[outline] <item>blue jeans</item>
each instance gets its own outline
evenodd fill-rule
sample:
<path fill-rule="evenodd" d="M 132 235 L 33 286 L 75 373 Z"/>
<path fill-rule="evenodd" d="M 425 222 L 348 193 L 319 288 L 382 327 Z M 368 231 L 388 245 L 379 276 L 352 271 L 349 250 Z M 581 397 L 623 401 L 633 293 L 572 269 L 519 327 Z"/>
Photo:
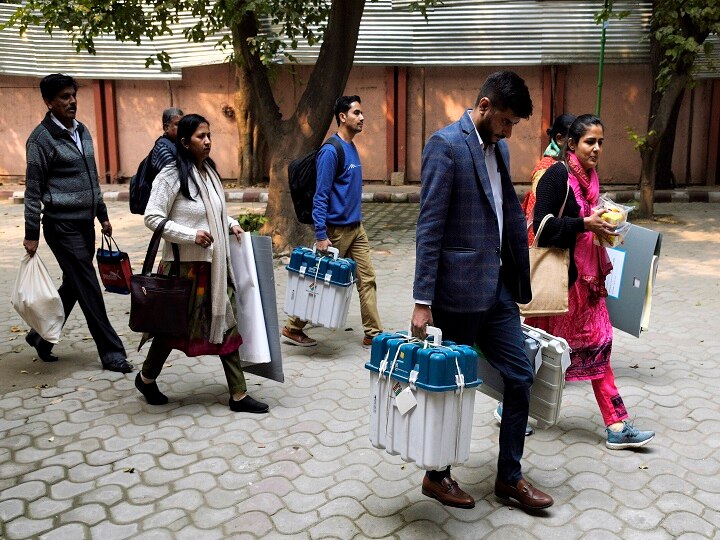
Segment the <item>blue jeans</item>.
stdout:
<path fill-rule="evenodd" d="M 477 313 L 456 313 L 432 308 L 434 324 L 442 330 L 443 338 L 467 345 L 477 344 L 492 366 L 500 372 L 505 386 L 503 401 L 503 410 L 499 441 L 498 478 L 503 482 L 514 485 L 522 478 L 521 465 L 529 407 L 530 388 L 534 379 L 534 372 L 530 361 L 525 354 L 523 337 L 518 308 L 506 286 L 500 280 L 494 304 L 489 310 Z"/>

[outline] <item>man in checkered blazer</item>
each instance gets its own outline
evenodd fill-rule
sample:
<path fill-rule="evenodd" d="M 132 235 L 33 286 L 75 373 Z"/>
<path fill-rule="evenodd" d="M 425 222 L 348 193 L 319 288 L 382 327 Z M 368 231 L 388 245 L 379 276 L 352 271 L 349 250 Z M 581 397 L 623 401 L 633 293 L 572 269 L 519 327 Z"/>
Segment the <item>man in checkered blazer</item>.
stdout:
<path fill-rule="evenodd" d="M 411 323 L 414 336 L 425 337 L 428 323 L 440 327 L 445 337 L 460 344 L 477 345 L 489 361 L 501 374 L 505 385 L 495 495 L 502 499 L 513 499 L 522 509 L 534 511 L 552 506 L 554 500 L 525 480 L 522 475 L 520 461 L 522 457 L 529 406 L 529 393 L 534 377 L 532 364 L 525 354 L 517 302 L 527 303 L 531 298 L 526 222 L 509 175 L 509 153 L 505 138 L 509 138 L 515 125 L 532 114 L 532 101 L 523 79 L 513 72 L 504 71 L 491 74 L 482 86 L 473 109 L 466 111 L 459 120 L 433 134 L 423 150 L 421 204 L 417 227 L 416 266 L 413 292 L 415 303 Z M 474 508 L 474 499 L 452 481 L 449 467 L 442 471 L 428 471 L 423 481 L 423 493 L 450 507 Z"/>

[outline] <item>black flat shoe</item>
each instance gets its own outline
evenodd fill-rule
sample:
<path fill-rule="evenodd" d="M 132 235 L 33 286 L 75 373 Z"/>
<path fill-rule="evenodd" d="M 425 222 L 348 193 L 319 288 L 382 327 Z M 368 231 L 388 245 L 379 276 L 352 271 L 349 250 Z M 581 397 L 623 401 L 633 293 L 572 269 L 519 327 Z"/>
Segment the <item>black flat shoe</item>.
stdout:
<path fill-rule="evenodd" d="M 141 375 L 139 372 L 135 379 L 135 386 L 145 398 L 148 404 L 153 405 L 163 405 L 168 403 L 168 398 L 159 389 L 155 381 L 151 383 L 144 383 L 142 380 Z"/>
<path fill-rule="evenodd" d="M 106 362 L 102 362 L 103 369 L 116 372 L 125 373 L 129 373 L 133 371 L 133 367 L 126 359 L 118 358 Z"/>
<path fill-rule="evenodd" d="M 26 342 L 31 346 L 35 348 L 37 355 L 42 361 L 47 362 L 56 362 L 60 359 L 56 355 L 52 354 L 51 349 L 52 345 L 45 342 L 40 338 L 37 343 L 34 343 L 30 336 L 29 332 L 25 337 Z"/>
<path fill-rule="evenodd" d="M 230 396 L 229 405 L 230 409 L 234 412 L 244 412 L 256 414 L 261 414 L 269 412 L 269 406 L 252 398 L 251 396 L 247 395 L 240 400 L 236 401 Z"/>

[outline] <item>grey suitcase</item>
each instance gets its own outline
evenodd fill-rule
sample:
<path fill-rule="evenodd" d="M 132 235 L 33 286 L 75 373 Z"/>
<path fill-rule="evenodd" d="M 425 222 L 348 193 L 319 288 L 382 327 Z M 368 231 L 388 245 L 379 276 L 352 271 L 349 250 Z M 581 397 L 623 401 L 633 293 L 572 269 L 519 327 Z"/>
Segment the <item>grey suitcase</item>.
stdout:
<path fill-rule="evenodd" d="M 530 407 L 529 416 L 537 421 L 537 426 L 542 429 L 550 427 L 558 422 L 564 384 L 564 375 L 567 368 L 570 364 L 570 348 L 565 340 L 551 335 L 539 329 L 523 324 L 522 329 L 525 339 L 525 352 L 534 364 L 536 372 L 535 382 L 531 388 Z M 479 357 L 478 376 L 483 382 L 477 389 L 496 400 L 502 401 L 504 392 L 504 385 L 499 372 L 492 367 L 481 353 Z"/>

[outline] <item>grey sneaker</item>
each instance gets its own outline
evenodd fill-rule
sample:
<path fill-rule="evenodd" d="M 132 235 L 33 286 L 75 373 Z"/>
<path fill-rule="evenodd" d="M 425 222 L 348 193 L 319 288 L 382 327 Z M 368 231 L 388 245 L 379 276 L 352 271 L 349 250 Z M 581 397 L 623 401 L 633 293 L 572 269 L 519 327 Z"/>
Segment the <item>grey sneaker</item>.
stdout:
<path fill-rule="evenodd" d="M 607 436 L 606 447 L 612 449 L 617 449 L 638 448 L 643 446 L 650 442 L 655 436 L 655 431 L 640 431 L 626 421 L 622 421 L 624 425 L 622 430 L 618 432 L 613 431 L 606 427 Z"/>
<path fill-rule="evenodd" d="M 493 415 L 499 425 L 502 420 L 502 416 L 503 406 L 502 402 L 498 402 L 498 406 L 493 413 Z M 535 432 L 528 422 L 525 429 L 525 436 L 530 436 Z"/>

